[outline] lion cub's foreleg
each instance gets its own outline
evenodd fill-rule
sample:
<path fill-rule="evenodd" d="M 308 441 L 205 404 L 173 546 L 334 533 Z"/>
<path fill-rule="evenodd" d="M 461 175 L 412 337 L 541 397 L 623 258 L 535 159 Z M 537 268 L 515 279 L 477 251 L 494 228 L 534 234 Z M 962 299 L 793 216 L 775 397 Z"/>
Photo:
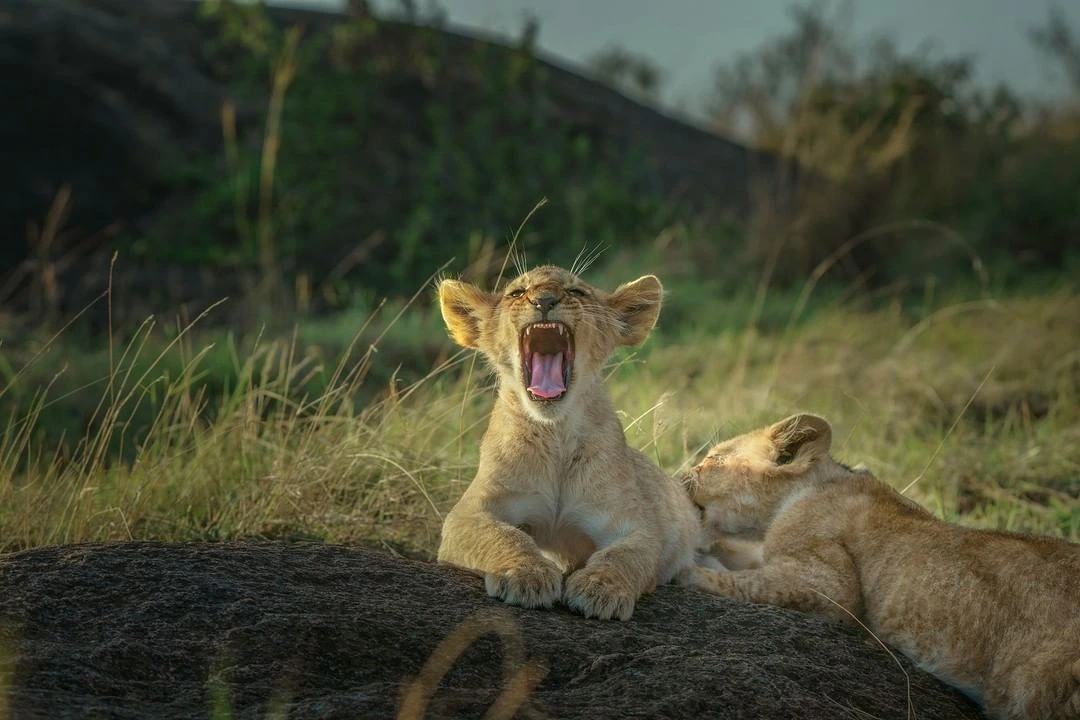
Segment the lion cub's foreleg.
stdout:
<path fill-rule="evenodd" d="M 660 541 L 649 532 L 632 532 L 594 553 L 585 565 L 567 578 L 563 599 L 566 605 L 587 617 L 627 620 L 631 618 L 637 598 L 655 587 L 659 558 Z"/>
<path fill-rule="evenodd" d="M 714 569 L 741 570 L 759 568 L 764 564 L 763 547 L 763 542 L 759 540 L 745 540 L 733 537 L 720 537 L 709 550 L 709 554 L 716 558 L 723 567 Z"/>
<path fill-rule="evenodd" d="M 561 570 L 543 555 L 534 539 L 524 531 L 501 520 L 492 513 L 473 503 L 463 502 L 454 507 L 444 521 L 438 560 L 478 571 L 483 574 L 487 593 L 508 603 L 529 608 L 552 606 L 561 596 L 563 575 Z"/>
<path fill-rule="evenodd" d="M 679 578 L 680 584 L 693 586 L 708 592 L 748 602 L 777 605 L 805 612 L 810 612 L 851 623 L 862 611 L 861 594 L 851 561 L 839 550 L 832 553 L 825 553 L 827 558 L 786 556 L 769 560 L 765 565 L 759 568 L 726 572 L 697 567 L 684 571 Z"/>

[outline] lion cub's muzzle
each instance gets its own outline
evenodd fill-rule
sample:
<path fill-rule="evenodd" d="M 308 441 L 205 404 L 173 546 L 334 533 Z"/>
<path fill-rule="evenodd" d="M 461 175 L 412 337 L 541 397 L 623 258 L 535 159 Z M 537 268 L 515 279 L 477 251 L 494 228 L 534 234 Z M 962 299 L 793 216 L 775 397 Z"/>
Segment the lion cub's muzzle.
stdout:
<path fill-rule="evenodd" d="M 531 400 L 544 402 L 560 400 L 566 395 L 571 379 L 574 354 L 574 340 L 571 328 L 560 322 L 537 322 L 525 327 L 520 334 L 520 348 L 524 383 Z"/>

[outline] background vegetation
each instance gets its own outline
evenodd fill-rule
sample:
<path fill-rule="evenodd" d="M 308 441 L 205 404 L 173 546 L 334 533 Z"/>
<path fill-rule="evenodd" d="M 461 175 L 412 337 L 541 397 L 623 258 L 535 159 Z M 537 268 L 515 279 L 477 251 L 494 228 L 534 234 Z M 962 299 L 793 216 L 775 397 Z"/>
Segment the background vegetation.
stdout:
<path fill-rule="evenodd" d="M 790 207 L 762 198 L 745 217 L 707 213 L 656 191 L 640 153 L 558 111 L 544 66 L 535 59 L 533 26 L 505 53 L 478 44 L 464 55 L 428 16 L 422 29 L 360 12 L 317 34 L 273 21 L 261 7 L 205 0 L 206 62 L 235 89 L 235 103 L 222 108 L 222 153 L 175 159 L 170 196 L 183 199 L 144 231 L 119 236 L 108 252 L 244 279 L 242 297 L 222 302 L 209 290 L 196 308 L 157 308 L 160 319 L 130 319 L 142 300 L 119 283 L 81 316 L 61 313 L 49 269 L 63 226 L 63 197 L 30 240 L 37 254 L 15 338 L 0 344 L 0 550 L 93 539 L 270 537 L 372 542 L 422 556 L 434 551 L 441 517 L 471 478 L 490 400 L 490 379 L 478 359 L 452 347 L 431 304 L 430 280 L 442 272 L 496 285 L 512 235 L 530 261 L 569 264 L 579 252 L 598 256 L 586 279 L 609 288 L 641 272 L 658 272 L 670 291 L 658 331 L 643 348 L 612 360 L 609 383 L 631 442 L 674 473 L 711 441 L 805 408 L 826 415 L 837 427 L 837 457 L 861 462 L 950 520 L 1080 538 L 1080 300 L 1075 292 L 1080 253 L 1080 102 L 1038 107 L 1005 88 L 977 88 L 969 59 L 900 53 L 884 39 L 862 48 L 838 35 L 819 7 L 794 7 L 792 31 L 718 71 L 710 113 L 718 129 L 811 170 L 811 181 L 794 181 Z M 645 58 L 618 47 L 596 58 L 591 71 L 636 97 L 654 100 L 664 78 Z M 1080 86 L 1080 44 L 1058 13 L 1031 37 Z M 255 126 L 238 119 L 250 97 L 267 96 Z M 543 196 L 549 202 L 515 230 Z"/>

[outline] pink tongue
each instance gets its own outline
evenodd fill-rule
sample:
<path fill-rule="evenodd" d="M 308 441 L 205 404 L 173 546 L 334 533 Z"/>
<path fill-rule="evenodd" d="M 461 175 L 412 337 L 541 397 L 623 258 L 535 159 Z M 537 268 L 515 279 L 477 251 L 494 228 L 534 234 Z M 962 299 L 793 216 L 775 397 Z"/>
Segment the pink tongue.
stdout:
<path fill-rule="evenodd" d="M 528 388 L 529 392 L 538 397 L 548 399 L 557 397 L 566 391 L 563 379 L 563 353 L 551 354 L 543 354 L 534 352 L 531 356 L 531 377 L 532 383 Z"/>

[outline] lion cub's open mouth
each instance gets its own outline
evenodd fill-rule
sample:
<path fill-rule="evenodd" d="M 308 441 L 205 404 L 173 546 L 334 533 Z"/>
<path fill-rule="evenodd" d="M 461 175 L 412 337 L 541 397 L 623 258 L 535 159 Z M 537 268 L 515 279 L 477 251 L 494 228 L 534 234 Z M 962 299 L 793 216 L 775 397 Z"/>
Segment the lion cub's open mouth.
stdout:
<path fill-rule="evenodd" d="M 558 322 L 539 322 L 527 326 L 522 332 L 520 338 L 520 346 L 525 385 L 531 399 L 538 401 L 550 401 L 559 400 L 565 396 L 570 381 L 574 355 L 573 336 L 568 326 Z"/>

